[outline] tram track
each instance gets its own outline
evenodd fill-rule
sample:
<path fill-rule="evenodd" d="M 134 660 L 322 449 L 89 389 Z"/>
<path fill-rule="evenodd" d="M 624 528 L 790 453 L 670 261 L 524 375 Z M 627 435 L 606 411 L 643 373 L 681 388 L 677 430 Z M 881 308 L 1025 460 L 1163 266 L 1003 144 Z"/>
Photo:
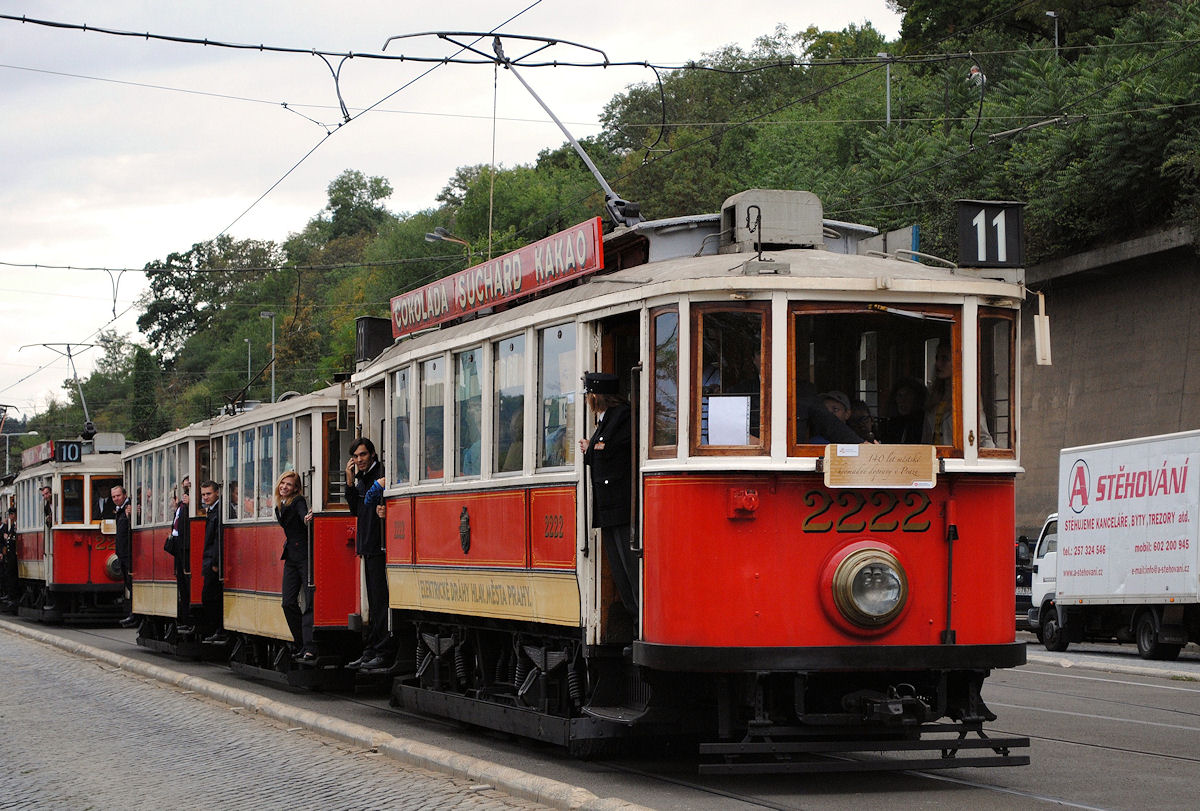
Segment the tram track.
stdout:
<path fill-rule="evenodd" d="M 1022 686 L 1019 678 L 999 686 L 1046 700 L 1042 707 L 1028 703 L 989 701 L 992 707 L 1036 715 L 1052 714 L 1068 718 L 1088 719 L 1103 724 L 1132 724 L 1165 730 L 1181 730 L 1188 734 L 1200 732 L 1200 725 L 1189 722 L 1200 713 L 1161 706 L 1152 701 L 1129 702 L 1106 697 L 1098 698 L 1083 692 L 1083 686 L 1091 683 L 1167 691 L 1173 695 L 1200 693 L 1200 688 L 1183 685 L 1147 683 L 1139 680 L 1058 673 L 1031 673 L 1035 678 L 1051 676 L 1068 679 L 1082 688 L 1078 690 Z M 615 760 L 592 760 L 578 767 L 598 769 L 651 784 L 706 796 L 709 804 L 740 803 L 747 807 L 789 811 L 835 804 L 847 794 L 863 790 L 861 783 L 782 780 L 766 784 L 766 792 L 748 791 L 736 781 L 708 781 L 690 778 L 684 771 L 694 768 L 695 758 L 675 757 L 644 763 Z M 1011 797 L 1013 802 L 1037 803 L 1095 811 L 1124 807 L 1120 802 L 1110 806 L 1097 797 L 1054 796 L 1038 790 L 1038 784 L 1024 784 L 1015 771 L 1011 780 L 998 772 L 976 779 L 967 771 L 946 772 L 911 770 L 891 773 L 916 780 L 985 792 L 995 797 Z M 996 728 L 996 734 L 1018 734 L 1028 737 L 1047 752 L 1068 747 L 1141 763 L 1170 763 L 1189 768 L 1200 765 L 1200 756 L 1156 751 L 1144 746 L 1122 746 L 1060 735 L 1033 734 L 1023 729 L 1018 732 Z M 457 734 L 465 731 L 474 736 L 487 731 L 389 706 L 382 693 L 373 697 L 339 693 L 325 693 L 335 715 L 337 705 L 358 708 L 369 712 Z M 1065 701 L 1098 702 L 1105 706 L 1122 706 L 1142 714 L 1157 712 L 1169 717 L 1163 721 L 1123 718 L 1103 713 L 1073 712 L 1045 706 Z M 105 646 L 129 647 L 128 632 L 113 629 L 76 627 L 69 630 L 76 635 L 90 637 Z M 295 692 L 266 682 L 254 682 L 254 689 L 280 699 Z M 223 682 L 225 669 L 212 663 L 192 662 Z M 191 660 L 174 660 L 184 670 Z M 1184 723 L 1169 723 L 1172 716 Z M 175 657 L 161 657 L 168 663 Z"/>

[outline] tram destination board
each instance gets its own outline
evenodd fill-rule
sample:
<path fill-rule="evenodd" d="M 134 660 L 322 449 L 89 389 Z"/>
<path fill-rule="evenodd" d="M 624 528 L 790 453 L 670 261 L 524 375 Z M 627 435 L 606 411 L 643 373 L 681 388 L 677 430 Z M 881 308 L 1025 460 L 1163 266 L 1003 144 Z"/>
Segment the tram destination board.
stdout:
<path fill-rule="evenodd" d="M 468 314 L 552 287 L 599 270 L 604 265 L 601 218 L 596 217 L 504 255 L 472 267 L 391 299 L 390 305 L 394 338 L 429 328 Z"/>

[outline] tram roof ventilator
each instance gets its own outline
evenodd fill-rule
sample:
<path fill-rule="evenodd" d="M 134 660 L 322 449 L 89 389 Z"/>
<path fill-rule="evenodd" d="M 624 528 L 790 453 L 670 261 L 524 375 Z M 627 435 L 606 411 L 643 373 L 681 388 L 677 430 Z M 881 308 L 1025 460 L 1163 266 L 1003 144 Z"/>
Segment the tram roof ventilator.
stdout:
<path fill-rule="evenodd" d="M 863 254 L 871 245 L 867 241 L 878 236 L 879 230 L 867 225 L 824 219 L 821 200 L 811 192 L 796 190 L 750 189 L 727 197 L 719 213 L 691 215 L 641 222 L 606 235 L 606 261 L 629 247 L 630 238 L 635 234 L 645 240 L 645 262 L 655 262 L 679 257 L 801 249 L 814 249 L 849 254 Z M 787 272 L 782 266 L 772 271 L 762 260 L 752 262 L 747 272 Z M 618 267 L 630 267 L 640 262 L 624 261 Z"/>

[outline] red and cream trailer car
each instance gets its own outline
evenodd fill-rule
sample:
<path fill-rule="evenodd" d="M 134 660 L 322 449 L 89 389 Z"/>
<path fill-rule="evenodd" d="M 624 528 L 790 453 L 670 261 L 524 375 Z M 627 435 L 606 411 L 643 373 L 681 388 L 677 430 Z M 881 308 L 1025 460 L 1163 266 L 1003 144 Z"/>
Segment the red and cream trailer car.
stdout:
<path fill-rule="evenodd" d="M 119 620 L 128 610 L 121 569 L 115 552 L 115 521 L 103 517 L 112 487 L 122 482 L 121 457 L 125 444 L 123 435 L 102 433 L 89 440 L 52 440 L 23 451 L 21 468 L 14 481 L 18 521 L 19 616 L 51 623 L 104 623 Z M 42 489 L 50 487 L 50 500 L 43 499 Z"/>
<path fill-rule="evenodd" d="M 355 522 L 344 501 L 345 463 L 354 434 L 352 409 L 339 385 L 310 394 L 293 396 L 212 422 L 210 444 L 212 469 L 220 486 L 225 538 L 219 565 L 223 588 L 224 628 L 233 636 L 229 662 L 234 670 L 285 680 L 297 686 L 329 685 L 353 678 L 342 666 L 361 650 L 362 597 L 359 561 L 355 554 Z M 291 636 L 282 608 L 282 586 L 284 534 L 274 515 L 274 489 L 280 474 L 291 469 L 299 474 L 308 506 L 314 515 L 310 530 L 308 583 L 313 587 L 314 639 L 319 659 L 314 667 L 292 663 Z M 203 526 L 197 535 L 203 543 Z"/>
<path fill-rule="evenodd" d="M 140 619 L 137 643 L 154 650 L 193 656 L 200 655 L 199 635 L 194 629 L 201 626 L 201 588 L 200 564 L 204 538 L 204 510 L 199 498 L 199 483 L 213 476 L 209 437 L 214 419 L 191 425 L 130 447 L 124 455 L 125 474 L 133 503 L 133 611 Z M 176 505 L 186 494 L 188 503 L 178 528 L 189 552 L 185 564 L 186 582 L 182 608 L 183 626 L 194 631 L 180 635 L 177 630 L 181 604 L 175 570 L 175 558 L 164 549 L 165 540 L 172 530 Z"/>

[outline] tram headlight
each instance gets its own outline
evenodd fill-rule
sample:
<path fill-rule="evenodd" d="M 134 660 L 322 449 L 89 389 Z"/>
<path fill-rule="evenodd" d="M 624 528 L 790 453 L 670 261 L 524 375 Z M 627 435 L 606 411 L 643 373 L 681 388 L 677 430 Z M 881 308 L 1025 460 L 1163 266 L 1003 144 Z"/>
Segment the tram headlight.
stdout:
<path fill-rule="evenodd" d="M 112 581 L 121 581 L 123 577 L 122 567 L 116 553 L 111 553 L 105 563 L 105 573 Z"/>
<path fill-rule="evenodd" d="M 893 554 L 874 548 L 865 548 L 851 553 L 838 565 L 833 578 L 833 597 L 839 612 L 849 621 L 863 628 L 877 628 L 890 622 L 900 614 L 908 597 L 908 581 L 903 568 Z"/>

